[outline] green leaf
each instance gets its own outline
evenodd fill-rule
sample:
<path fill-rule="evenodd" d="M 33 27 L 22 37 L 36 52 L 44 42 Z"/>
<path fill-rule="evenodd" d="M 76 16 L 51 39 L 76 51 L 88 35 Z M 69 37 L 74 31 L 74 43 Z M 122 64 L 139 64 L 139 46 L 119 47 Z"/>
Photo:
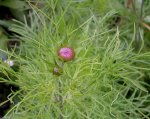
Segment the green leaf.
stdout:
<path fill-rule="evenodd" d="M 0 25 L 4 27 L 8 27 L 7 28 L 11 26 L 14 22 L 10 20 L 5 21 L 7 20 L 0 20 Z"/>
<path fill-rule="evenodd" d="M 9 39 L 8 38 L 4 33 L 4 31 L 0 26 L 0 49 L 5 50 L 7 49 L 7 43 Z M 1 54 L 1 50 L 0 52 Z"/>
<path fill-rule="evenodd" d="M 29 7 L 25 1 L 15 0 L 3 0 L 5 1 L 0 0 L 0 5 L 3 6 L 8 7 L 12 9 L 24 10 L 29 9 Z"/>
<path fill-rule="evenodd" d="M 145 92 L 148 92 L 147 89 L 140 84 L 139 81 L 135 80 L 130 80 L 135 86 Z"/>

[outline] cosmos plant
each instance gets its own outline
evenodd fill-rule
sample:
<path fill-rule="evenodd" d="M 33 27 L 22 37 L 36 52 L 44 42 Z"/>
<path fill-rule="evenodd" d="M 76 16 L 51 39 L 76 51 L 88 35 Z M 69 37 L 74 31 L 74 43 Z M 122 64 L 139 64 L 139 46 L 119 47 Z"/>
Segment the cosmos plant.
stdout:
<path fill-rule="evenodd" d="M 95 8 L 89 9 L 92 5 L 87 3 L 90 7 L 83 9 L 79 9 L 84 1 L 79 3 L 64 1 L 66 2 L 58 1 L 56 6 L 48 0 L 45 1 L 48 3 L 44 11 L 33 9 L 33 17 L 31 14 L 31 25 L 25 24 L 16 21 L 18 25 L 14 25 L 11 29 L 19 35 L 15 37 L 20 38 L 23 42 L 20 47 L 20 52 L 15 54 L 9 53 L 7 54 L 13 56 L 19 65 L 19 71 L 17 72 L 6 66 L 0 65 L 4 70 L 8 70 L 12 77 L 10 77 L 6 74 L 9 78 L 8 82 L 19 86 L 19 90 L 15 92 L 14 91 L 8 96 L 8 100 L 12 103 L 12 108 L 7 113 L 4 118 L 11 119 L 111 119 L 115 118 L 120 119 L 141 119 L 148 118 L 150 111 L 147 105 L 150 95 L 143 79 L 144 72 L 149 70 L 150 52 L 138 54 L 134 52 L 133 53 L 132 42 L 127 43 L 121 40 L 119 30 L 115 33 L 107 28 L 106 22 L 113 13 L 111 11 L 103 17 L 97 16 L 90 11 Z"/>

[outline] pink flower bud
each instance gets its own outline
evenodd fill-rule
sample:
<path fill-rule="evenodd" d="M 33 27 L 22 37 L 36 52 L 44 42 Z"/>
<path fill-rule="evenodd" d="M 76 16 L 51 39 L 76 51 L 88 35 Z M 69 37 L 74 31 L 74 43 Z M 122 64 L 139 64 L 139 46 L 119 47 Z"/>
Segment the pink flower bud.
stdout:
<path fill-rule="evenodd" d="M 65 48 L 60 48 L 58 52 L 58 56 L 64 61 L 70 61 L 74 59 L 75 55 L 75 53 L 73 49 L 69 47 L 63 47 Z"/>

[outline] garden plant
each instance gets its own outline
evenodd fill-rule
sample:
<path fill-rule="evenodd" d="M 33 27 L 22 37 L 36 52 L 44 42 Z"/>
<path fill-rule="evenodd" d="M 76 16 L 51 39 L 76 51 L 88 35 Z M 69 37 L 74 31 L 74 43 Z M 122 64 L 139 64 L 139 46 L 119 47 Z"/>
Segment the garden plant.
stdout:
<path fill-rule="evenodd" d="M 1 56 L 0 69 L 0 83 L 3 84 L 8 85 L 10 90 L 4 101 L 0 103 L 0 106 L 6 105 L 9 101 L 10 107 L 4 113 L 2 118 L 7 119 L 150 119 L 150 49 L 149 51 L 150 28 L 149 24 L 150 22 L 148 14 L 150 2 L 147 0 L 27 0 L 25 1 L 15 0 L 21 7 L 15 9 L 20 9 L 19 14 L 13 16 L 9 21 L 5 19 L 0 20 L 1 27 L 4 34 L 0 34 L 0 52 Z M 9 3 L 12 0 L 3 0 L 8 4 L 5 4 L 0 0 L 0 5 L 7 7 L 12 12 Z M 14 39 L 16 40 L 10 43 L 10 39 Z M 3 35 L 6 39 L 1 40 Z"/>

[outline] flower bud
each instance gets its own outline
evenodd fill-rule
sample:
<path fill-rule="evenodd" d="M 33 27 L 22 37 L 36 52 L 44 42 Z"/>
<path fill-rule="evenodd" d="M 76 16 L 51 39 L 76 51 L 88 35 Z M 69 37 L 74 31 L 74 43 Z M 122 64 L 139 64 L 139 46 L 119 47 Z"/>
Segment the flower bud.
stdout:
<path fill-rule="evenodd" d="M 58 67 L 54 67 L 53 70 L 53 74 L 58 76 L 62 74 L 62 69 Z"/>
<path fill-rule="evenodd" d="M 58 52 L 58 56 L 64 61 L 70 61 L 74 59 L 75 55 L 75 53 L 73 49 L 69 47 L 62 47 L 64 48 L 60 48 Z"/>

